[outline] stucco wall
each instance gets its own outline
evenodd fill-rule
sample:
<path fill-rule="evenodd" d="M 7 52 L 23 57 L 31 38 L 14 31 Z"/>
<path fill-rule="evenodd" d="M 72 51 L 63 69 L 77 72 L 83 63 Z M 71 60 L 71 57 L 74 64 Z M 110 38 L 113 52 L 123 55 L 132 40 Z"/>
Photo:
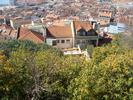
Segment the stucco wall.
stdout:
<path fill-rule="evenodd" d="M 52 39 L 48 38 L 47 40 L 46 38 L 46 42 L 48 45 L 52 45 L 52 41 L 55 41 L 55 39 L 57 44 L 53 47 L 61 48 L 60 49 L 68 48 L 72 48 L 73 44 L 73 39 L 71 38 L 60 38 Z M 66 42 L 62 43 L 62 41 L 63 40 Z M 71 41 L 66 41 L 69 40 Z"/>

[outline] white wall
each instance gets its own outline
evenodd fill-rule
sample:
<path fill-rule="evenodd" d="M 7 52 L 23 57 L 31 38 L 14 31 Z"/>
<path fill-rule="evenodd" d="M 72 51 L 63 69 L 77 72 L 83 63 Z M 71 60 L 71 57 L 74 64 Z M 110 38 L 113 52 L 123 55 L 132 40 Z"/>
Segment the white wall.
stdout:
<path fill-rule="evenodd" d="M 46 41 L 47 44 L 52 46 L 52 41 L 56 41 L 55 40 L 60 42 L 58 43 L 57 41 L 57 44 L 53 47 L 61 48 L 59 49 L 72 48 L 73 46 L 73 39 L 71 38 L 57 38 L 55 39 L 47 38 Z M 61 40 L 64 40 L 66 42 L 62 43 L 61 43 Z M 71 40 L 68 42 L 65 40 L 67 40 Z"/>
<path fill-rule="evenodd" d="M 63 49 L 64 48 L 72 48 L 73 46 L 73 39 L 71 38 L 58 38 L 56 39 L 60 41 L 59 43 L 57 43 L 56 47 L 59 48 Z M 61 40 L 65 40 L 65 42 L 66 43 L 62 43 L 61 44 Z M 66 40 L 70 40 L 70 42 L 67 42 Z"/>

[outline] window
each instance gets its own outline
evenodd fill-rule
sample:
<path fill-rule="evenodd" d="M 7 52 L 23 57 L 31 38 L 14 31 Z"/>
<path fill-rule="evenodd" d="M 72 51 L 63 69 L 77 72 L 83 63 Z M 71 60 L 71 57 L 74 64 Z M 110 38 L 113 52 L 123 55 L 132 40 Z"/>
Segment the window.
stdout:
<path fill-rule="evenodd" d="M 52 46 L 55 46 L 57 44 L 55 40 L 52 41 Z"/>
<path fill-rule="evenodd" d="M 70 43 L 70 40 L 66 40 L 67 43 Z"/>
<path fill-rule="evenodd" d="M 86 36 L 86 31 L 83 29 L 81 29 L 76 33 L 80 36 Z"/>
<path fill-rule="evenodd" d="M 90 40 L 86 40 L 87 43 L 90 43 Z"/>
<path fill-rule="evenodd" d="M 78 43 L 76 44 L 80 44 L 80 40 L 75 41 Z"/>
<path fill-rule="evenodd" d="M 60 43 L 60 40 L 57 40 L 57 43 Z"/>
<path fill-rule="evenodd" d="M 86 36 L 86 32 L 84 31 L 82 31 L 82 35 L 85 36 Z"/>
<path fill-rule="evenodd" d="M 61 43 L 65 43 L 65 40 L 61 40 Z"/>
<path fill-rule="evenodd" d="M 82 44 L 85 44 L 87 42 L 84 40 L 82 40 Z"/>

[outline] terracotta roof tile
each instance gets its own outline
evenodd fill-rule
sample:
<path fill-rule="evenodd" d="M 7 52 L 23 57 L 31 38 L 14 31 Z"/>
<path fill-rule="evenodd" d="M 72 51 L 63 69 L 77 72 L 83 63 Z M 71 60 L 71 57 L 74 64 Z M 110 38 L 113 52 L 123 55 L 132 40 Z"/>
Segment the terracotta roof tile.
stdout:
<path fill-rule="evenodd" d="M 47 33 L 48 37 L 53 36 L 51 37 L 62 38 L 60 37 L 64 38 L 62 37 L 68 38 L 72 37 L 72 32 L 70 24 L 69 26 L 51 26 L 47 28 Z"/>
<path fill-rule="evenodd" d="M 44 43 L 44 38 L 42 34 L 41 36 L 41 34 L 30 30 L 26 28 L 20 28 L 20 31 L 18 39 L 23 40 L 28 40 L 32 41 L 36 43 Z"/>
<path fill-rule="evenodd" d="M 106 17 L 107 17 L 111 18 L 112 14 L 111 12 L 101 12 L 100 11 L 99 16 Z"/>
<path fill-rule="evenodd" d="M 90 31 L 88 30 L 92 29 L 92 25 L 88 22 L 84 21 L 74 21 L 74 24 L 75 28 L 77 31 L 81 29 L 82 28 L 86 30 L 86 31 Z"/>

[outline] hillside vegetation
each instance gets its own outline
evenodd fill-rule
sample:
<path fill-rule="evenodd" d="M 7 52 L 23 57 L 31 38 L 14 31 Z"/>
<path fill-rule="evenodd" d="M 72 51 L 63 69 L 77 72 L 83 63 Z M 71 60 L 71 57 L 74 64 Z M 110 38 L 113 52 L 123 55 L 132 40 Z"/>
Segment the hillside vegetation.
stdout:
<path fill-rule="evenodd" d="M 92 55 L 92 59 L 88 61 L 83 58 L 85 57 L 79 56 L 63 56 L 60 50 L 51 47 L 44 44 L 35 44 L 29 41 L 15 41 L 17 40 L 2 42 L 0 44 L 0 99 L 3 100 L 133 100 L 133 49 L 123 47 L 117 37 L 113 42 L 104 46 L 95 48 Z"/>

